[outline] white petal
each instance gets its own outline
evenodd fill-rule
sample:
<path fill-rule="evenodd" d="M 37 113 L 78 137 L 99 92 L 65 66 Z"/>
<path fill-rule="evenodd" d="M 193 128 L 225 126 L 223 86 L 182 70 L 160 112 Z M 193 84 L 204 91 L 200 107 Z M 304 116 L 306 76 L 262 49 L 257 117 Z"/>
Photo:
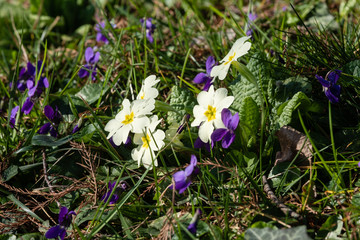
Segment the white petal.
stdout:
<path fill-rule="evenodd" d="M 160 120 L 158 120 L 158 116 L 156 115 L 154 115 L 150 117 L 150 123 L 147 128 L 148 128 L 149 131 L 152 132 L 156 129 L 157 125 L 162 121 Z"/>
<path fill-rule="evenodd" d="M 211 122 L 208 122 L 204 123 L 204 124 L 200 126 L 199 131 L 199 138 L 205 143 L 207 143 L 210 139 L 212 133 L 214 129 L 214 127 Z"/>
<path fill-rule="evenodd" d="M 130 112 L 131 103 L 130 102 L 128 99 L 124 99 L 122 103 L 123 107 L 123 109 L 129 112 Z"/>
<path fill-rule="evenodd" d="M 237 53 L 236 51 L 236 56 L 233 58 L 236 60 L 240 57 L 246 54 L 247 54 L 251 47 L 251 43 L 250 42 L 246 42 L 238 51 Z"/>
<path fill-rule="evenodd" d="M 142 139 L 143 136 L 144 138 L 144 133 L 138 133 L 134 134 L 133 140 L 132 140 L 134 144 L 138 145 L 142 145 L 143 144 Z"/>
<path fill-rule="evenodd" d="M 215 127 L 215 129 L 222 128 L 226 128 L 221 118 L 221 114 L 220 113 L 213 122 L 213 123 Z"/>
<path fill-rule="evenodd" d="M 195 118 L 197 118 L 201 119 L 206 120 L 206 118 L 204 114 L 207 110 L 208 109 L 208 105 L 204 106 L 196 105 L 195 107 L 194 105 L 193 114 Z"/>
<path fill-rule="evenodd" d="M 160 81 L 160 79 L 156 79 L 156 76 L 155 75 L 151 75 L 147 77 L 144 81 L 145 88 L 146 87 L 151 87 L 153 86 Z"/>
<path fill-rule="evenodd" d="M 237 40 L 233 45 L 230 51 L 234 51 L 233 52 L 235 51 L 236 53 L 240 51 L 245 42 L 246 45 L 245 41 L 246 41 L 252 37 L 250 36 L 246 36 L 248 37 L 242 37 L 238 39 Z M 248 42 L 250 45 L 251 47 L 251 44 L 252 43 Z"/>
<path fill-rule="evenodd" d="M 123 124 L 119 121 L 115 119 L 113 119 L 109 121 L 106 125 L 104 129 L 104 130 L 109 132 L 108 138 L 110 138 L 122 125 Z"/>
<path fill-rule="evenodd" d="M 138 162 L 138 167 L 140 167 L 142 157 L 144 153 L 144 149 L 140 146 L 138 148 L 134 148 L 132 151 L 131 155 L 133 160 Z"/>
<path fill-rule="evenodd" d="M 230 107 L 230 106 L 233 102 L 234 101 L 234 97 L 233 96 L 230 96 L 226 97 L 220 101 L 221 102 L 216 103 L 215 108 L 216 106 L 217 111 L 220 111 L 221 112 L 223 108 L 227 108 Z"/>
<path fill-rule="evenodd" d="M 134 118 L 133 122 L 131 123 L 132 129 L 130 130 L 134 133 L 144 133 L 142 132 L 146 129 L 144 128 L 150 124 L 150 121 L 148 117 L 144 116 L 145 117 L 140 117 Z"/>
<path fill-rule="evenodd" d="M 145 167 L 149 169 L 152 169 L 153 165 L 153 163 L 152 159 L 155 158 L 154 161 L 154 165 L 157 166 L 158 166 L 157 160 L 156 160 L 155 156 L 156 156 L 154 152 L 149 149 L 147 149 L 144 153 L 144 154 L 141 161 L 142 161 L 142 162 L 144 166 Z"/>
<path fill-rule="evenodd" d="M 165 144 L 163 141 L 163 140 L 165 137 L 165 133 L 161 130 L 157 130 L 156 132 L 152 134 L 152 141 L 150 143 L 150 147 L 153 151 L 157 151 L 161 149 Z"/>
<path fill-rule="evenodd" d="M 228 93 L 227 89 L 223 88 L 218 88 L 220 89 L 217 89 L 214 95 L 214 104 L 216 107 L 216 104 L 220 102 L 225 98 L 227 97 L 227 93 Z"/>
<path fill-rule="evenodd" d="M 115 144 L 119 146 L 120 145 L 123 143 L 125 143 L 128 137 L 131 127 L 130 125 L 125 125 L 119 129 L 118 130 L 113 136 L 113 140 Z"/>
<path fill-rule="evenodd" d="M 212 105 L 213 103 L 213 91 L 214 90 L 210 91 L 212 86 L 211 86 L 208 92 L 204 91 L 200 92 L 197 97 L 197 102 L 198 100 L 199 105 L 204 106 Z"/>

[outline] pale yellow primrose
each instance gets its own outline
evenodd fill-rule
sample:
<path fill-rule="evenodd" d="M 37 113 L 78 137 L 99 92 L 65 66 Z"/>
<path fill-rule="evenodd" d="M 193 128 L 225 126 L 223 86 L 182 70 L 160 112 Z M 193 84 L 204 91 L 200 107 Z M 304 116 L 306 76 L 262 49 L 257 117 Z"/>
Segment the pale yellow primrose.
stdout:
<path fill-rule="evenodd" d="M 157 79 L 155 75 L 150 75 L 144 80 L 141 88 L 139 93 L 137 97 L 137 99 L 148 99 L 152 98 L 155 99 L 158 95 L 159 93 L 157 89 L 152 86 L 155 86 L 160 80 L 161 79 Z"/>
<path fill-rule="evenodd" d="M 137 161 L 139 167 L 141 163 L 147 168 L 152 169 L 154 162 L 154 166 L 158 166 L 158 163 L 156 157 L 155 151 L 159 151 L 165 144 L 164 142 L 165 134 L 162 130 L 156 130 L 157 125 L 162 121 L 157 119 L 159 118 L 155 115 L 150 118 L 150 123 L 145 129 L 143 133 L 136 133 L 134 136 L 133 142 L 139 146 L 132 150 L 131 157 L 132 155 L 133 160 Z"/>
<path fill-rule="evenodd" d="M 199 105 L 196 105 L 193 110 L 193 114 L 195 118 L 191 125 L 193 127 L 200 126 L 199 131 L 199 138 L 205 143 L 211 141 L 211 135 L 215 129 L 220 128 L 225 128 L 221 118 L 221 113 L 224 108 L 228 108 L 234 100 L 234 96 L 227 96 L 228 91 L 224 88 L 220 88 L 214 91 L 214 86 L 211 86 L 208 91 L 203 91 L 198 94 L 197 99 Z"/>
<path fill-rule="evenodd" d="M 109 133 L 107 137 L 108 139 L 112 137 L 114 143 L 119 146 L 120 144 L 125 143 L 127 139 L 130 132 L 137 133 L 141 133 L 146 126 L 150 124 L 150 120 L 146 115 L 152 114 L 151 112 L 155 107 L 155 99 L 138 100 L 134 100 L 131 104 L 128 99 L 124 99 L 122 103 L 123 108 L 115 117 L 115 119 L 110 120 L 105 127 L 105 131 L 108 131 Z"/>
<path fill-rule="evenodd" d="M 217 76 L 220 80 L 223 80 L 226 76 L 230 67 L 230 66 L 233 61 L 237 61 L 238 58 L 248 53 L 249 50 L 251 46 L 251 42 L 245 42 L 252 37 L 248 36 L 250 37 L 242 37 L 237 40 L 232 47 L 227 55 L 221 60 L 219 65 L 213 67 L 211 71 L 210 76 L 213 77 L 213 82 Z"/>

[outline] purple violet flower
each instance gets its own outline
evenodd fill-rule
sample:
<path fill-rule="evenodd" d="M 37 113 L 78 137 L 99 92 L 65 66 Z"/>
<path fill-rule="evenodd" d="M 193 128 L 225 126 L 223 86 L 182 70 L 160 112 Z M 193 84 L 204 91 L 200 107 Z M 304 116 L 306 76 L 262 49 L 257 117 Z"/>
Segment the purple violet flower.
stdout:
<path fill-rule="evenodd" d="M 34 81 L 36 69 L 31 63 L 30 61 L 29 63 L 28 61 L 26 69 L 25 67 L 21 69 L 19 73 L 19 77 L 17 83 L 17 88 L 22 92 L 24 92 L 26 90 L 27 86 L 27 81 Z M 41 68 L 41 65 L 40 66 Z"/>
<path fill-rule="evenodd" d="M 212 68 L 217 65 L 217 63 L 214 58 L 213 56 L 209 56 L 206 61 L 206 74 L 204 73 L 200 73 L 196 75 L 193 81 L 194 83 L 198 84 L 205 83 L 204 88 L 203 86 L 203 91 L 208 91 L 208 90 L 212 84 L 212 81 L 213 79 L 210 75 Z"/>
<path fill-rule="evenodd" d="M 103 21 L 100 23 L 95 25 L 95 30 L 97 31 L 96 40 L 98 42 L 104 42 L 106 44 L 110 43 L 109 42 L 109 40 L 107 38 L 103 33 L 103 32 L 105 28 L 105 21 Z M 113 28 L 116 28 L 116 24 L 111 24 L 112 29 Z"/>
<path fill-rule="evenodd" d="M 28 97 L 25 101 L 21 109 L 21 112 L 25 114 L 26 115 L 28 115 L 31 111 L 34 105 L 34 103 L 31 97 Z"/>
<path fill-rule="evenodd" d="M 146 20 L 142 19 L 140 19 L 141 25 L 143 26 L 145 21 L 146 35 L 146 37 L 150 43 L 153 43 L 154 40 L 152 35 L 154 32 L 156 27 L 153 23 L 152 25 L 152 18 L 147 18 Z"/>
<path fill-rule="evenodd" d="M 121 181 L 118 187 L 116 187 L 112 196 L 109 202 L 109 204 L 114 204 L 119 200 L 119 196 L 121 192 L 121 191 L 125 191 L 127 188 L 127 186 L 125 182 Z M 116 181 L 110 181 L 108 184 L 108 191 L 103 195 L 101 199 L 103 202 L 107 202 L 111 194 L 112 193 L 116 183 Z"/>
<path fill-rule="evenodd" d="M 206 152 L 211 152 L 211 150 L 214 146 L 214 142 L 213 141 L 206 143 L 201 140 L 199 136 L 195 141 L 194 144 L 194 148 L 201 149 L 202 147 L 206 147 L 204 148 L 208 151 Z"/>
<path fill-rule="evenodd" d="M 257 14 L 254 14 L 250 12 L 248 15 L 247 29 L 246 34 L 248 36 L 252 36 L 253 32 L 253 28 L 252 26 L 253 22 L 257 19 Z"/>
<path fill-rule="evenodd" d="M 90 75 L 90 71 L 91 73 L 92 80 L 95 80 L 96 78 L 97 73 L 97 69 L 96 65 L 99 60 L 100 56 L 100 52 L 94 52 L 95 48 L 88 47 L 85 51 L 85 59 L 87 64 L 83 65 L 85 66 L 79 70 L 78 75 L 81 78 L 87 77 Z"/>
<path fill-rule="evenodd" d="M 72 219 L 72 215 L 76 215 L 77 214 L 73 211 L 69 211 L 67 207 L 61 207 L 58 220 L 59 224 L 51 228 L 46 232 L 45 236 L 47 239 L 51 239 L 53 238 L 58 239 L 59 236 L 61 239 L 62 240 L 65 238 L 66 234 L 66 229 L 70 226 Z"/>
<path fill-rule="evenodd" d="M 13 128 L 15 127 L 16 116 L 19 109 L 19 106 L 15 106 L 11 111 L 10 120 L 10 127 Z"/>
<path fill-rule="evenodd" d="M 211 136 L 212 142 L 216 142 L 222 140 L 222 146 L 223 148 L 227 148 L 231 145 L 235 138 L 235 131 L 239 123 L 239 116 L 237 112 L 235 115 L 232 115 L 229 109 L 225 108 L 224 108 L 221 113 L 221 117 L 224 124 L 226 128 L 221 128 L 217 129 L 213 132 Z"/>
<path fill-rule="evenodd" d="M 197 225 L 199 218 L 200 217 L 202 213 L 200 209 L 197 209 L 188 227 L 187 228 L 192 234 L 196 234 L 197 229 Z"/>
<path fill-rule="evenodd" d="M 188 165 L 185 169 L 185 170 L 180 171 L 173 174 L 173 178 L 175 183 L 175 189 L 179 191 L 179 194 L 183 193 L 190 185 L 192 182 L 192 177 L 196 176 L 200 171 L 200 169 L 196 166 L 197 164 L 197 159 L 195 155 L 191 155 L 191 160 L 190 165 Z M 171 189 L 173 188 L 173 184 L 170 188 Z"/>
<path fill-rule="evenodd" d="M 72 131 L 72 135 L 73 134 L 79 131 L 80 130 L 80 126 L 79 128 L 78 124 L 76 124 Z"/>
<path fill-rule="evenodd" d="M 34 103 L 42 93 L 44 89 L 49 87 L 49 83 L 47 78 L 45 77 L 40 77 L 39 81 L 36 84 L 36 69 L 29 61 L 27 65 L 27 70 L 24 68 L 22 68 L 19 75 L 19 79 L 17 83 L 17 86 L 20 91 L 23 92 L 27 89 L 28 89 L 28 97 L 25 101 L 22 107 L 21 112 L 22 112 L 26 115 L 30 113 L 34 105 Z M 40 59 L 37 64 L 37 70 L 40 71 L 42 65 L 42 61 Z M 39 73 L 41 75 L 42 73 L 43 72 Z"/>
<path fill-rule="evenodd" d="M 58 110 L 58 109 L 57 105 L 55 111 L 54 110 L 51 106 L 47 105 L 44 108 L 44 113 L 50 122 L 44 124 L 38 131 L 39 134 L 46 134 L 50 132 L 50 135 L 54 137 L 57 137 L 57 128 L 62 118 L 61 114 Z"/>
<path fill-rule="evenodd" d="M 323 87 L 326 97 L 328 98 L 331 103 L 338 103 L 339 101 L 341 86 L 336 84 L 341 74 L 341 70 L 335 70 L 333 71 L 329 71 L 325 78 L 325 80 L 323 77 L 316 74 L 315 76 L 319 82 L 320 82 Z"/>

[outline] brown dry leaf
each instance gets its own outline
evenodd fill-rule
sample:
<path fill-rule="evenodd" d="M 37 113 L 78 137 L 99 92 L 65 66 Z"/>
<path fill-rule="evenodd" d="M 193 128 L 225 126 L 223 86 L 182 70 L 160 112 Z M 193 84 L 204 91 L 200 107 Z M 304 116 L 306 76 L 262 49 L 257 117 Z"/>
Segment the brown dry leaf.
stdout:
<path fill-rule="evenodd" d="M 306 135 L 296 130 L 289 126 L 284 126 L 278 131 L 274 134 L 278 137 L 280 144 L 281 148 L 281 152 L 276 152 L 276 158 L 275 165 L 281 162 L 292 161 L 298 152 L 301 151 L 299 155 L 299 160 L 306 160 L 308 161 L 302 164 L 311 165 L 311 159 L 313 151 L 312 146 L 310 142 L 307 138 Z"/>

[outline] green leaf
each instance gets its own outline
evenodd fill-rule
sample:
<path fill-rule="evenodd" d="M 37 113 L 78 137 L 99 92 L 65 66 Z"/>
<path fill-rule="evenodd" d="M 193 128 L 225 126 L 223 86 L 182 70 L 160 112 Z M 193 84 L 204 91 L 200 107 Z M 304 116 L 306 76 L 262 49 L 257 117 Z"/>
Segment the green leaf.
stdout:
<path fill-rule="evenodd" d="M 316 239 L 325 239 L 329 232 L 335 231 L 337 228 L 338 224 L 337 224 L 339 216 L 334 215 L 329 217 L 328 218 L 324 224 L 321 227 L 317 233 Z"/>
<path fill-rule="evenodd" d="M 180 123 L 182 120 L 185 114 L 189 113 L 192 114 L 193 108 L 197 102 L 195 98 L 192 93 L 188 90 L 177 86 L 173 86 L 171 91 L 170 98 L 170 106 L 177 111 L 175 112 L 172 111 L 168 112 L 168 116 L 167 120 L 169 124 L 174 123 Z"/>
<path fill-rule="evenodd" d="M 18 169 L 19 169 L 17 165 L 11 165 L 3 172 L 2 177 L 4 182 L 8 181 L 12 178 L 18 174 Z"/>
<path fill-rule="evenodd" d="M 101 90 L 103 86 L 103 83 L 101 82 L 99 83 L 87 84 L 77 93 L 74 95 L 85 100 L 89 105 L 93 103 L 99 99 L 101 95 Z M 106 85 L 102 93 L 103 95 L 109 88 L 109 86 Z"/>
<path fill-rule="evenodd" d="M 32 145 L 50 147 L 56 147 L 64 144 L 68 142 L 72 139 L 72 136 L 67 136 L 59 140 L 51 136 L 43 135 L 37 135 L 32 138 L 31 143 Z"/>
<path fill-rule="evenodd" d="M 285 125 L 287 125 L 291 122 L 292 118 L 292 114 L 300 105 L 305 108 L 310 106 L 311 104 L 310 100 L 309 99 L 303 92 L 299 92 L 293 96 L 292 99 L 285 103 L 284 104 L 283 106 L 279 108 L 278 113 L 279 117 L 278 121 L 279 127 L 280 128 Z"/>
<path fill-rule="evenodd" d="M 15 197 L 13 194 L 11 194 L 7 196 L 7 198 L 19 207 L 26 213 L 40 221 L 43 222 L 43 220 L 37 215 L 33 212 L 25 205 L 16 198 Z"/>
<path fill-rule="evenodd" d="M 7 234 L 3 234 L 1 235 L 0 236 L 0 240 L 16 240 L 17 239 L 16 235 Z"/>
<path fill-rule="evenodd" d="M 252 228 L 248 229 L 245 233 L 245 240 L 280 240 L 278 239 L 287 240 L 310 240 L 311 238 L 307 235 L 306 230 L 306 226 L 298 226 L 298 227 L 287 229 L 282 229 L 260 228 Z"/>
<path fill-rule="evenodd" d="M 249 141 L 255 142 L 256 136 L 260 123 L 260 117 L 259 108 L 255 101 L 254 101 L 252 97 L 246 97 L 240 104 L 238 109 L 235 109 L 239 112 L 239 116 L 240 120 L 239 123 L 241 128 L 244 139 L 249 143 Z"/>
<path fill-rule="evenodd" d="M 229 87 L 231 90 L 235 99 L 232 105 L 232 107 L 239 109 L 242 101 L 247 97 L 252 97 L 255 102 L 256 102 L 258 106 L 261 106 L 261 99 L 264 96 L 259 96 L 259 92 L 253 83 L 243 77 L 243 76 L 239 75 L 233 83 Z M 271 66 L 264 60 L 265 56 L 261 53 L 254 54 L 254 55 L 246 66 L 248 69 L 254 76 L 260 89 L 267 89 L 269 82 L 271 78 Z M 265 95 L 268 93 L 264 92 L 263 94 Z"/>
<path fill-rule="evenodd" d="M 281 187 L 281 191 L 287 191 L 285 190 L 289 188 L 282 187 L 285 185 L 291 186 L 298 182 L 300 179 L 301 173 L 299 168 L 292 166 L 290 166 L 291 162 L 281 162 L 274 166 L 270 171 L 268 179 L 272 186 L 275 188 Z"/>

